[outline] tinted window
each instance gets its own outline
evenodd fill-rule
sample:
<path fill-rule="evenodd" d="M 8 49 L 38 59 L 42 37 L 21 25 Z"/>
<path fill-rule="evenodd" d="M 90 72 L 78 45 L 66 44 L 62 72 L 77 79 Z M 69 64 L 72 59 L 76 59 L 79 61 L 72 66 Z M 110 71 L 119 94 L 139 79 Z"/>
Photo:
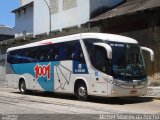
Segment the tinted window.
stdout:
<path fill-rule="evenodd" d="M 87 49 L 90 60 L 93 67 L 105 73 L 107 72 L 108 74 L 109 70 L 109 61 L 107 57 L 107 50 L 106 52 L 105 48 L 97 46 L 96 46 L 92 43 L 106 43 L 102 40 L 98 39 L 85 39 L 84 41 L 86 48 Z"/>
<path fill-rule="evenodd" d="M 108 62 L 106 61 L 108 61 L 107 57 L 107 53 L 105 49 L 105 48 L 97 46 L 95 46 L 94 50 L 95 56 L 94 61 L 94 65 L 93 66 L 97 69 L 105 73 L 107 72 Z"/>
<path fill-rule="evenodd" d="M 104 43 L 103 40 L 97 39 L 85 39 L 84 42 L 87 50 L 90 57 L 91 58 L 92 53 L 93 55 L 93 50 L 94 46 L 93 43 L 98 43 L 96 42 Z"/>
<path fill-rule="evenodd" d="M 81 46 L 79 41 L 78 40 L 76 41 L 65 42 L 49 45 L 47 45 L 35 47 L 23 49 L 13 51 L 9 53 L 8 52 L 7 58 L 8 62 L 12 64 L 21 63 L 41 62 L 57 61 L 74 60 L 81 62 L 85 62 Z"/>
<path fill-rule="evenodd" d="M 94 44 L 92 43 L 97 43 L 98 42 L 103 43 L 103 41 L 99 39 L 85 39 L 84 41 L 88 54 L 92 65 L 94 66 L 94 60 L 95 56 L 94 49 Z"/>

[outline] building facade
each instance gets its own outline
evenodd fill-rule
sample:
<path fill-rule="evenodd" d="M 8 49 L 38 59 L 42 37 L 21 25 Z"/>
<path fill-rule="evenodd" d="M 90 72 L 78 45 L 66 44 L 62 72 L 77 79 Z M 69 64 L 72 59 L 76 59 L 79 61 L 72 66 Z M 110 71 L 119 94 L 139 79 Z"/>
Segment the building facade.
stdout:
<path fill-rule="evenodd" d="M 9 39 L 14 38 L 15 31 L 14 30 L 14 29 L 8 26 L 2 25 L 0 25 L 0 42 L 2 42 Z M 5 63 L 4 65 L 5 62 L 6 54 L 2 52 L 3 50 L 3 48 L 1 44 L 0 45 L 0 80 L 4 80 L 5 76 Z"/>
<path fill-rule="evenodd" d="M 116 6 L 124 1 L 125 0 L 20 0 L 20 7 L 12 11 L 15 15 L 15 37 L 14 39 L 10 39 L 2 42 L 0 40 L 0 47 L 1 45 L 0 53 L 2 53 L 0 56 L 0 80 L 4 80 L 5 78 L 5 64 L 6 52 L 7 48 L 32 42 L 36 41 L 37 39 L 36 40 L 37 35 L 53 32 L 54 34 L 53 38 L 54 37 L 60 36 L 77 33 L 87 31 L 85 30 L 89 28 L 84 28 L 80 26 L 90 21 L 90 19 Z M 98 27 L 93 27 L 90 31 L 100 31 L 96 28 Z M 41 35 L 38 40 L 42 39 L 46 39 L 46 35 L 44 38 Z M 67 29 L 67 32 L 64 30 Z"/>
<path fill-rule="evenodd" d="M 31 2 L 30 3 L 26 2 L 28 0 L 25 0 L 25 1 L 25 3 L 21 2 L 22 7 L 21 5 L 21 7 L 14 10 L 11 12 L 15 13 L 15 22 L 16 20 L 15 25 L 15 29 L 16 33 L 15 35 L 16 39 L 18 37 L 25 36 L 31 34 L 33 34 L 33 21 L 34 23 L 33 14 L 33 8 L 34 10 L 33 5 L 35 3 Z"/>
<path fill-rule="evenodd" d="M 0 44 L 4 48 L 4 52 L 8 47 L 15 46 L 32 42 L 43 39 L 49 38 L 45 34 L 43 38 L 44 33 L 48 33 L 52 30 L 53 36 L 48 36 L 51 37 L 57 37 L 76 33 L 87 32 L 93 32 L 111 33 L 124 35 L 136 39 L 140 44 L 140 45 L 149 47 L 153 49 L 155 53 L 155 62 L 152 64 L 147 53 L 145 53 L 145 60 L 148 67 L 148 72 L 151 76 L 155 73 L 160 72 L 160 62 L 159 64 L 160 59 L 159 55 L 160 49 L 159 50 L 160 42 L 159 40 L 160 36 L 160 0 L 21 0 L 21 6 L 17 9 L 13 11 L 16 15 L 16 24 L 15 28 L 17 32 L 17 36 L 18 39 L 11 40 L 6 42 L 0 42 L 3 44 Z M 23 35 L 27 36 L 29 34 L 33 34 L 33 38 L 24 38 Z M 25 14 L 24 14 L 24 9 L 26 10 Z M 40 36 L 38 39 L 35 37 Z M 20 39 L 18 37 L 22 36 Z M 29 39 L 29 41 L 26 40 Z"/>
<path fill-rule="evenodd" d="M 2 25 L 0 25 L 0 41 L 6 40 L 14 37 L 15 31 L 14 29 L 8 26 Z"/>
<path fill-rule="evenodd" d="M 96 16 L 96 15 L 108 10 L 116 6 L 124 1 L 124 0 L 74 0 L 20 0 L 21 4 L 21 7 L 13 11 L 16 15 L 16 25 L 15 27 L 17 34 L 24 35 L 28 33 L 32 33 L 35 35 L 37 35 L 51 32 L 52 31 L 63 31 L 63 29 L 77 26 L 79 27 L 83 24 L 88 22 L 91 18 Z"/>
<path fill-rule="evenodd" d="M 150 48 L 154 51 L 155 55 L 155 60 L 153 64 L 150 60 L 150 58 L 148 53 L 144 52 L 145 58 L 146 63 L 149 75 L 153 75 L 155 73 L 160 73 L 160 55 L 159 57 L 160 49 L 159 50 L 160 42 L 160 1 L 158 0 L 128 0 L 125 3 L 117 7 L 116 8 L 106 12 L 94 18 L 90 21 L 91 26 L 95 26 L 99 27 L 100 31 L 100 32 L 118 34 L 134 38 L 135 39 L 139 42 L 141 46 L 145 46 Z"/>

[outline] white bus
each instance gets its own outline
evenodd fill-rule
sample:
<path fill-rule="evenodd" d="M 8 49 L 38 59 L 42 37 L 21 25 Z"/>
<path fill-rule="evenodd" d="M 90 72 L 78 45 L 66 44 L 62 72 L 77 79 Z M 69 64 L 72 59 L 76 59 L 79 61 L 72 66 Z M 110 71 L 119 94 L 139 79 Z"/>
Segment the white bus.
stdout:
<path fill-rule="evenodd" d="M 63 93 L 67 93 L 76 94 L 79 100 L 86 100 L 88 95 L 97 96 L 112 97 L 116 97 L 139 96 L 146 95 L 147 91 L 147 73 L 145 63 L 143 57 L 142 50 L 149 51 L 151 56 L 151 61 L 155 60 L 154 59 L 154 54 L 152 50 L 148 48 L 144 47 L 140 47 L 137 41 L 133 39 L 126 37 L 118 35 L 97 33 L 81 33 L 83 34 L 78 34 L 62 37 L 45 40 L 37 42 L 15 47 L 10 48 L 7 50 L 6 73 L 6 78 L 8 82 L 8 85 L 15 88 L 19 88 L 20 92 L 24 94 L 31 90 L 38 91 L 45 91 Z"/>

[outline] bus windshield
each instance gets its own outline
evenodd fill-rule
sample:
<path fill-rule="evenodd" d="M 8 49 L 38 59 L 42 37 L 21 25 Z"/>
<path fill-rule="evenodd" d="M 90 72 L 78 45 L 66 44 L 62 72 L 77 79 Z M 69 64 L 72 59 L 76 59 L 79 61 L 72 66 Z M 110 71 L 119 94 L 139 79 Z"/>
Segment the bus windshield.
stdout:
<path fill-rule="evenodd" d="M 145 75 L 146 75 L 146 68 L 144 62 L 143 56 L 140 47 L 137 45 L 130 44 L 114 43 L 110 43 L 110 45 L 112 48 L 113 53 L 112 54 L 112 70 L 116 77 L 117 76 L 122 77 L 122 76 L 133 79 L 139 79 Z"/>

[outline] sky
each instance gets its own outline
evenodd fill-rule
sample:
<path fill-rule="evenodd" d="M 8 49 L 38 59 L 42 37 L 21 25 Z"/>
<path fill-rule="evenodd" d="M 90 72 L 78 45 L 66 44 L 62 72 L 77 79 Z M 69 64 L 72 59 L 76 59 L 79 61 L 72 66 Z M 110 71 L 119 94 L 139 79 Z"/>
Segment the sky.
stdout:
<path fill-rule="evenodd" d="M 19 0 L 0 0 L 0 25 L 6 25 L 12 27 L 16 26 L 15 25 L 15 17 L 14 13 L 10 12 L 12 11 L 20 6 Z"/>

